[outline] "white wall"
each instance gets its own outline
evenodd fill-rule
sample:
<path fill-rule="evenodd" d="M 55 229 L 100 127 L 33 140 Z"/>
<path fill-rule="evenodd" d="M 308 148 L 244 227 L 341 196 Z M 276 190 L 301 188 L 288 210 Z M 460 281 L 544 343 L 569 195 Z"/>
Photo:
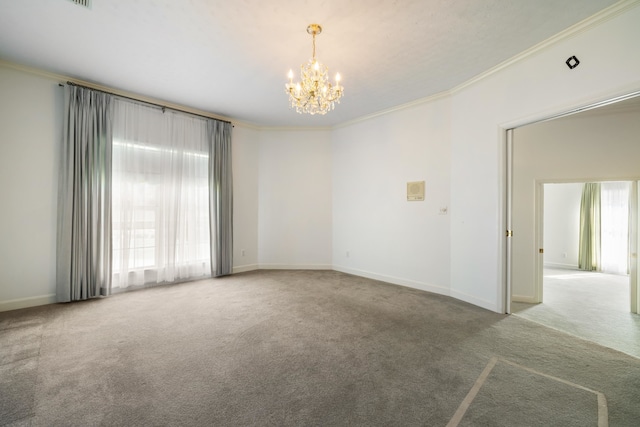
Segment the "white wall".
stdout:
<path fill-rule="evenodd" d="M 449 293 L 449 215 L 439 215 L 440 208 L 449 208 L 450 159 L 449 142 L 450 116 L 448 99 L 442 99 L 336 129 L 333 136 L 333 267 L 337 270 L 445 294 Z M 408 202 L 406 195 L 406 184 L 411 181 L 425 181 L 425 200 Z"/>
<path fill-rule="evenodd" d="M 564 268 L 578 268 L 578 256 L 580 213 L 580 209 L 583 183 L 544 184 L 544 226 L 543 231 L 544 265 L 549 267 Z"/>
<path fill-rule="evenodd" d="M 513 298 L 519 301 L 536 301 L 535 284 L 536 253 L 535 230 L 536 221 L 535 210 L 535 193 L 536 183 L 544 182 L 626 180 L 640 179 L 640 109 L 627 109 L 617 110 L 615 105 L 610 107 L 615 113 L 578 115 L 519 128 L 514 131 L 514 153 L 513 250 Z"/>
<path fill-rule="evenodd" d="M 260 131 L 235 124 L 232 135 L 232 152 L 234 213 L 233 218 L 234 223 L 233 264 L 233 272 L 239 272 L 258 269 L 258 228 L 259 170 L 259 141 Z"/>
<path fill-rule="evenodd" d="M 471 85 L 455 91 L 452 98 L 451 181 L 451 296 L 500 312 L 504 310 L 504 248 L 505 244 L 504 201 L 505 152 L 504 129 L 625 93 L 640 89 L 640 57 L 637 53 L 637 42 L 640 38 L 640 7 L 636 4 L 633 8 L 583 32 L 562 40 Z M 569 70 L 564 61 L 574 54 L 582 61 L 576 69 Z"/>
<path fill-rule="evenodd" d="M 63 91 L 56 81 L 23 73 L 12 69 L 0 67 L 0 199 L 2 207 L 0 211 L 0 311 L 10 309 L 53 302 L 55 291 L 55 271 L 57 188 L 59 142 L 62 138 L 62 122 Z"/>
<path fill-rule="evenodd" d="M 290 268 L 331 269 L 332 218 L 331 179 L 331 132 L 322 130 L 297 131 L 293 130 L 263 130 L 260 135 L 259 166 L 259 217 L 258 221 L 259 237 L 258 257 L 260 268 Z"/>

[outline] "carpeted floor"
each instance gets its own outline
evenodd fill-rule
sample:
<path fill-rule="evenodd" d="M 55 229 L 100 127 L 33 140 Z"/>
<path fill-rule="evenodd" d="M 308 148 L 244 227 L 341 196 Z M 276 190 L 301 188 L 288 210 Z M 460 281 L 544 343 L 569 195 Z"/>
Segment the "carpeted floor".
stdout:
<path fill-rule="evenodd" d="M 86 302 L 50 306 L 0 313 L 0 425 L 21 426 L 92 425 L 153 426 L 252 426 L 364 425 L 369 426 L 553 426 L 637 426 L 640 421 L 640 360 L 513 316 L 498 315 L 450 298 L 331 271 L 257 271 L 224 278 L 154 288 Z"/>
<path fill-rule="evenodd" d="M 629 277 L 625 276 L 576 270 L 546 268 L 544 272 L 543 304 L 512 303 L 513 313 L 524 318 L 567 333 L 626 353 L 633 356 L 640 358 L 640 315 L 630 313 Z"/>

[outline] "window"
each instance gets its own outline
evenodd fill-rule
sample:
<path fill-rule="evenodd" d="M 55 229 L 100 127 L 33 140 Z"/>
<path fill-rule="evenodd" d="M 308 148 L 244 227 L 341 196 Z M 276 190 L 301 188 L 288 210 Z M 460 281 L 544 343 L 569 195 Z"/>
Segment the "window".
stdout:
<path fill-rule="evenodd" d="M 161 109 L 119 100 L 115 102 L 113 133 L 113 167 L 112 194 L 113 288 L 150 285 L 211 276 L 208 183 L 208 152 L 205 120 L 173 112 L 162 113 Z"/>
<path fill-rule="evenodd" d="M 628 274 L 629 234 L 628 224 L 629 212 L 629 206 L 630 182 L 603 182 L 601 185 L 601 272 L 624 275 Z"/>

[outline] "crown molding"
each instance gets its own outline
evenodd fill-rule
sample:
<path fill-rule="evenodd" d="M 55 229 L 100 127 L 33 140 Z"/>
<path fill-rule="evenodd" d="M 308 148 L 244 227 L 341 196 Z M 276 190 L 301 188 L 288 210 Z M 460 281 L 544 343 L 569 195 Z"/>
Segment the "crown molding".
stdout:
<path fill-rule="evenodd" d="M 2 59 L 0 59 L 0 67 L 5 68 L 12 69 L 34 75 L 56 81 L 61 83 L 62 81 L 66 82 L 71 80 L 71 78 L 58 74 L 45 71 L 44 70 L 20 64 Z"/>
<path fill-rule="evenodd" d="M 300 131 L 330 131 L 334 128 L 330 126 L 322 127 L 271 127 L 265 126 L 260 128 L 261 131 L 279 131 L 277 132 L 289 131 L 293 132 Z"/>
<path fill-rule="evenodd" d="M 253 123 L 245 122 L 235 120 L 231 123 L 233 123 L 234 127 L 239 127 L 253 130 L 258 131 L 262 130 L 262 127 Z"/>
<path fill-rule="evenodd" d="M 546 48 L 568 39 L 572 38 L 613 18 L 631 9 L 640 5 L 640 0 L 623 0 L 603 10 L 570 27 L 516 55 L 484 72 L 451 89 L 449 92 L 455 94 L 468 87 L 504 69 L 529 57 Z"/>
<path fill-rule="evenodd" d="M 333 126 L 333 130 L 349 126 L 372 119 L 377 117 L 431 102 L 454 95 L 464 89 L 489 77 L 514 64 L 534 55 L 538 52 L 544 49 L 562 41 L 567 40 L 618 16 L 631 9 L 640 5 L 640 0 L 623 0 L 607 8 L 543 41 L 507 60 L 476 76 L 451 89 L 423 98 L 364 116 Z"/>
<path fill-rule="evenodd" d="M 447 90 L 429 96 L 383 110 L 351 120 L 335 125 L 330 129 L 337 129 L 350 126 L 359 123 L 367 121 L 377 117 L 389 114 L 395 112 L 412 108 L 421 105 L 437 101 L 451 96 L 451 91 Z"/>
<path fill-rule="evenodd" d="M 220 115 L 179 104 L 174 103 L 118 89 L 87 81 L 63 75 L 0 59 L 0 67 L 12 69 L 56 81 L 60 84 L 64 84 L 68 82 L 93 89 L 136 100 L 153 104 L 171 109 L 219 120 L 231 122 L 234 125 L 242 125 L 246 127 L 251 127 L 253 125 L 237 121 L 225 116 Z"/>

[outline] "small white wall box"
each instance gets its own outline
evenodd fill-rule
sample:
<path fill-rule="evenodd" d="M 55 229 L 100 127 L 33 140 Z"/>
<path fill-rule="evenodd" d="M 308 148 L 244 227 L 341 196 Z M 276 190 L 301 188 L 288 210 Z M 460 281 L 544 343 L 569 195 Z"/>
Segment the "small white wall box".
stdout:
<path fill-rule="evenodd" d="M 417 181 L 413 182 L 407 182 L 407 201 L 424 201 L 425 185 L 425 181 Z"/>

